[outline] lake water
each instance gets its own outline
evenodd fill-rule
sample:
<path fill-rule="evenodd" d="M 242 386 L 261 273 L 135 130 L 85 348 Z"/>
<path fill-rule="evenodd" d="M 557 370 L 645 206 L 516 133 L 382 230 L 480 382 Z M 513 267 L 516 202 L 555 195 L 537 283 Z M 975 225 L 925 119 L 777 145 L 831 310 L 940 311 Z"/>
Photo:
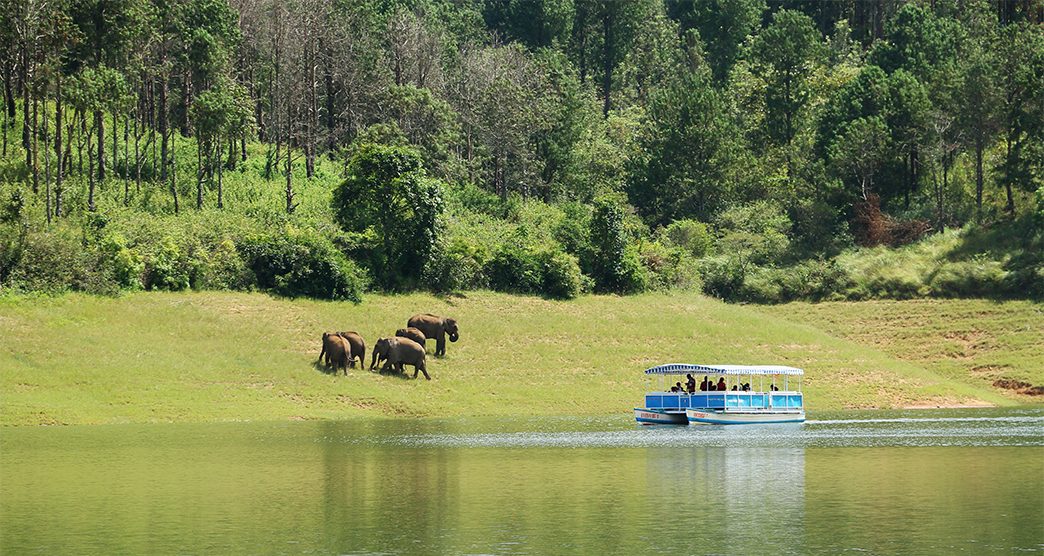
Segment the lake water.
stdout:
<path fill-rule="evenodd" d="M 124 425 L 0 430 L 0 549 L 3 554 L 623 554 L 891 553 L 982 554 L 1044 551 L 1044 409 L 952 410 L 819 414 L 804 425 L 725 427 L 638 427 L 629 415 L 595 418 L 534 418 L 503 420 L 363 420 L 336 422 Z"/>

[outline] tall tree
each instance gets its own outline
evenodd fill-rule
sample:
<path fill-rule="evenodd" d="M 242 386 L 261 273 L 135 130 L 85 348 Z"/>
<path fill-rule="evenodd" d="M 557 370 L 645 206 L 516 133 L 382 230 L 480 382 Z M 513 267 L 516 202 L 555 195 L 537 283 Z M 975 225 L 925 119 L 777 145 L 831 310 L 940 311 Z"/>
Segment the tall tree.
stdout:
<path fill-rule="evenodd" d="M 810 17 L 800 12 L 788 10 L 782 10 L 774 14 L 772 23 L 754 39 L 751 56 L 757 73 L 764 81 L 766 118 L 765 123 L 770 138 L 785 149 L 788 175 L 792 177 L 794 173 L 792 149 L 792 143 L 797 132 L 799 115 L 808 103 L 811 96 L 811 81 L 813 68 L 820 60 L 824 53 L 824 44 Z"/>

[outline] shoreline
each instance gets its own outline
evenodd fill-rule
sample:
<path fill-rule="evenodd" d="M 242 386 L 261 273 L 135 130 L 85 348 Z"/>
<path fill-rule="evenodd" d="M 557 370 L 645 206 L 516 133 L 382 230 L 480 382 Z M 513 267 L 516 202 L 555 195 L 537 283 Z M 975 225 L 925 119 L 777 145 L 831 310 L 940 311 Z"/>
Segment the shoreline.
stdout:
<path fill-rule="evenodd" d="M 4 397 L 0 426 L 101 424 L 110 423 L 336 420 L 350 418 L 450 418 L 476 416 L 610 415 L 633 407 L 645 392 L 655 389 L 641 371 L 666 361 L 787 364 L 805 369 L 808 406 L 823 411 L 880 407 L 897 409 L 1013 406 L 1036 402 L 976 384 L 977 377 L 946 376 L 873 347 L 779 315 L 779 307 L 732 306 L 697 294 L 647 294 L 626 297 L 588 296 L 565 302 L 479 291 L 448 298 L 419 294 L 368 297 L 362 304 L 282 299 L 260 294 L 224 292 L 144 292 L 109 298 L 70 294 L 56 298 L 0 302 L 0 320 L 7 338 L 0 354 L 0 390 Z M 412 315 L 423 311 L 455 317 L 461 325 L 461 341 L 448 344 L 446 358 L 433 357 L 434 341 L 428 344 L 429 382 L 354 370 L 347 376 L 326 374 L 314 366 L 323 330 L 359 330 L 371 348 L 377 336 L 390 336 Z M 857 303 L 834 305 L 836 314 L 864 309 Z M 1008 311 L 1033 318 L 1032 307 L 1015 304 Z M 943 307 L 978 309 L 974 302 L 955 301 Z"/>

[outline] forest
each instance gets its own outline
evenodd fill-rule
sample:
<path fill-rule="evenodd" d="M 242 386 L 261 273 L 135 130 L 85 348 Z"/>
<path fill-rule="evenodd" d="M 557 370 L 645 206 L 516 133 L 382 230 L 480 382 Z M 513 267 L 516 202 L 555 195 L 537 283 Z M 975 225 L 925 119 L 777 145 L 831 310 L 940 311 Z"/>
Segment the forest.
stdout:
<path fill-rule="evenodd" d="M 652 290 L 694 290 L 727 300 L 774 303 L 795 300 L 937 297 L 1044 298 L 1044 1 L 1026 0 L 0 0 L 0 68 L 3 77 L 2 154 L 0 158 L 0 295 L 82 291 L 109 295 L 129 290 L 259 290 L 287 296 L 358 300 L 366 292 L 494 290 L 567 299 L 588 292 L 626 294 Z"/>

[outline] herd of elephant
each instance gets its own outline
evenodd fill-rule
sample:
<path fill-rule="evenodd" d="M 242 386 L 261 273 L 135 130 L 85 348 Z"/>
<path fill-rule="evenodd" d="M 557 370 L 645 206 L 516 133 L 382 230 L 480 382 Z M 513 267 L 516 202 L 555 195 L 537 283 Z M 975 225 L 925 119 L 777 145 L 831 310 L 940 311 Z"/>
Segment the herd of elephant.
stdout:
<path fill-rule="evenodd" d="M 426 339 L 436 339 L 436 356 L 445 356 L 446 338 L 455 343 L 459 337 L 458 325 L 454 319 L 431 314 L 417 314 L 408 320 L 407 327 L 397 330 L 394 337 L 378 338 L 373 348 L 370 370 L 382 362 L 381 372 L 393 371 L 399 373 L 404 373 L 404 365 L 414 366 L 414 379 L 422 372 L 427 380 L 431 379 L 426 367 Z M 325 332 L 322 336 L 322 348 L 318 361 L 323 361 L 324 355 L 326 368 L 333 368 L 335 373 L 342 368 L 347 376 L 349 366 L 354 366 L 357 357 L 361 368 L 365 364 L 366 344 L 361 335 L 353 331 L 346 332 Z"/>

